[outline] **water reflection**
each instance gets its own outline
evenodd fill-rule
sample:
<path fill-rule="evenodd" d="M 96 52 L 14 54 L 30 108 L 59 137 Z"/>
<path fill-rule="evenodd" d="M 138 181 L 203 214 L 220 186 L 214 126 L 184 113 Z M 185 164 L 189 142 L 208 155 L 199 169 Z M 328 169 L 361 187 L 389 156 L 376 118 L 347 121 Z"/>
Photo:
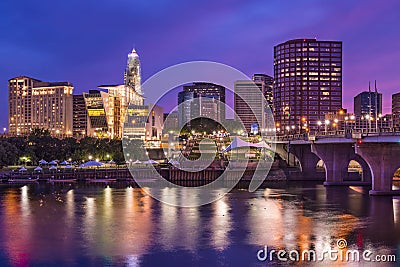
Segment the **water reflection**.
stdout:
<path fill-rule="evenodd" d="M 362 188 L 327 188 L 317 184 L 261 189 L 253 193 L 243 190 L 235 190 L 217 202 L 196 208 L 181 208 L 170 206 L 154 200 L 141 189 L 129 187 L 117 188 L 110 186 L 57 186 L 51 187 L 40 185 L 0 189 L 0 252 L 0 266 L 52 266 L 75 265 L 176 266 L 182 262 L 186 265 L 216 265 L 234 265 L 239 266 L 256 264 L 255 251 L 266 245 L 277 249 L 322 250 L 332 246 L 338 238 L 345 238 L 351 246 L 358 248 L 369 248 L 375 252 L 387 253 L 397 248 L 400 240 L 400 199 L 388 197 L 369 197 Z M 165 188 L 160 192 L 163 199 L 179 198 L 183 201 L 192 197 L 185 190 Z M 168 260 L 172 252 L 177 260 Z"/>

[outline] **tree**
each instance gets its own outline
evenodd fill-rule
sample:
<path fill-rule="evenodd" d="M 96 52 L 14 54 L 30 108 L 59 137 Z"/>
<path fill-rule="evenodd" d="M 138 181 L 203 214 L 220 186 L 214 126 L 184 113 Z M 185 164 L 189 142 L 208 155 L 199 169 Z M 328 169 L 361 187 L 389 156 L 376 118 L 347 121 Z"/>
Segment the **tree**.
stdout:
<path fill-rule="evenodd" d="M 11 165 L 13 165 L 17 162 L 18 156 L 18 150 L 16 146 L 4 140 L 1 140 L 0 143 L 0 167 Z"/>

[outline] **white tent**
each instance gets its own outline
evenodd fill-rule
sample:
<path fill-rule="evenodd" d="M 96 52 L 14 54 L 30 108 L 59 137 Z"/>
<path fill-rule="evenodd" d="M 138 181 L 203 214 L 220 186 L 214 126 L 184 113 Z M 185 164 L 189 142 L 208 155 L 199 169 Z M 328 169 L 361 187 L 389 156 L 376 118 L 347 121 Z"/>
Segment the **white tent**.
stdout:
<path fill-rule="evenodd" d="M 35 168 L 34 171 L 39 171 L 37 172 L 44 170 L 39 166 Z"/>
<path fill-rule="evenodd" d="M 21 167 L 19 170 L 19 172 L 23 172 L 28 170 L 24 167 Z"/>
<path fill-rule="evenodd" d="M 103 164 L 103 163 L 95 161 L 91 160 L 93 161 L 89 161 L 84 163 L 79 166 L 79 167 L 83 168 L 81 167 L 99 167 L 105 164 Z"/>
<path fill-rule="evenodd" d="M 48 169 L 51 170 L 57 170 L 57 167 L 56 166 L 52 166 Z"/>
<path fill-rule="evenodd" d="M 115 164 L 115 161 L 111 160 L 107 163 L 111 164 Z"/>
<path fill-rule="evenodd" d="M 143 163 L 139 160 L 137 160 L 132 163 L 134 164 L 138 164 Z"/>
<path fill-rule="evenodd" d="M 263 141 L 256 143 L 247 142 L 243 140 L 238 137 L 234 137 L 234 138 L 231 143 L 227 148 L 222 151 L 224 153 L 230 151 L 230 150 L 245 147 L 250 147 L 265 148 L 265 149 L 273 151 L 269 145 L 264 141 Z"/>
<path fill-rule="evenodd" d="M 271 147 L 264 141 L 261 141 L 261 142 L 254 144 L 254 146 L 260 148 L 264 148 L 268 150 L 273 151 Z"/>
<path fill-rule="evenodd" d="M 157 164 L 159 163 L 151 159 L 142 163 L 147 164 Z"/>
<path fill-rule="evenodd" d="M 52 161 L 47 164 L 52 165 L 57 165 L 57 161 L 55 160 Z"/>
<path fill-rule="evenodd" d="M 238 137 L 234 137 L 231 143 L 227 148 L 222 151 L 224 153 L 229 151 L 233 149 L 241 148 L 246 147 L 256 147 L 258 146 L 254 143 L 247 142 L 243 140 Z"/>
<path fill-rule="evenodd" d="M 39 164 L 44 165 L 44 164 L 48 164 L 49 163 L 45 160 L 43 159 L 39 161 Z"/>
<path fill-rule="evenodd" d="M 70 163 L 66 161 L 64 161 L 59 164 L 64 165 L 68 165 Z"/>
<path fill-rule="evenodd" d="M 64 169 L 70 169 L 74 167 L 70 165 L 68 165 L 64 167 L 66 168 Z"/>

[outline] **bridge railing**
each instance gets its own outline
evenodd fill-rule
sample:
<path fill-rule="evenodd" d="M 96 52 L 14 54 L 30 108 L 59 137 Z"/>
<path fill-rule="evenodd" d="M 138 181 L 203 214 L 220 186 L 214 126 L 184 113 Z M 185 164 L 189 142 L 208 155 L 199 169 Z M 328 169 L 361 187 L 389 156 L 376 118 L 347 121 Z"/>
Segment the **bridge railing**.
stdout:
<path fill-rule="evenodd" d="M 315 132 L 296 134 L 292 134 L 271 136 L 267 137 L 268 140 L 275 141 L 282 141 L 303 140 L 307 141 L 309 140 L 313 140 L 327 138 L 341 138 L 356 139 L 371 136 L 400 136 L 400 130 L 393 128 L 382 128 L 377 131 L 374 129 L 353 129 L 330 131 L 325 131 Z"/>

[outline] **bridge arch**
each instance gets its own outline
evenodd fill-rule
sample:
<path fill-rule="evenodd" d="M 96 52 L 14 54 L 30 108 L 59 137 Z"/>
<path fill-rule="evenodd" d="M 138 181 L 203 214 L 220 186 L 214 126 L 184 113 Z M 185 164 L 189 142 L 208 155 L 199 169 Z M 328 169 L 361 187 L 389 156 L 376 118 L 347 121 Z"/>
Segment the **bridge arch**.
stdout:
<path fill-rule="evenodd" d="M 372 188 L 369 195 L 388 195 L 399 194 L 400 192 L 399 190 L 393 191 L 393 177 L 395 173 L 400 167 L 400 162 L 397 157 L 400 153 L 400 144 L 392 142 L 372 142 L 364 142 L 356 145 L 356 154 L 360 155 L 366 162 L 371 170 Z"/>
<path fill-rule="evenodd" d="M 344 181 L 361 181 L 367 183 L 371 183 L 372 181 L 371 171 L 369 166 L 367 163 L 360 155 L 354 154 L 349 160 L 348 164 L 343 171 L 344 175 Z M 360 172 L 356 169 L 360 168 L 362 172 Z"/>

